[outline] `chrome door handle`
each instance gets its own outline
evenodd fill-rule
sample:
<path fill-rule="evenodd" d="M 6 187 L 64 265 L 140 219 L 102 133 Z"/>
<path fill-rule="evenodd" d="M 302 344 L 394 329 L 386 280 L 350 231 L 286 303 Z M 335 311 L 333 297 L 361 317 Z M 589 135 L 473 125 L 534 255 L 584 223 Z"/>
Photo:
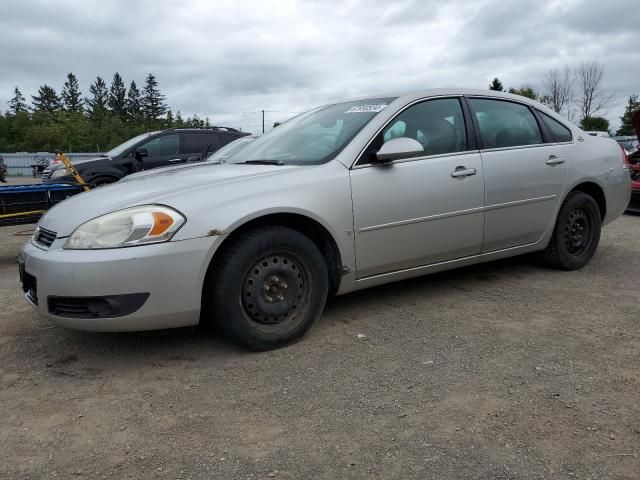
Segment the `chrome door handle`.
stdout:
<path fill-rule="evenodd" d="M 185 160 L 180 158 L 179 158 L 176 158 L 168 160 L 170 163 L 181 162 Z"/>
<path fill-rule="evenodd" d="M 548 165 L 554 165 L 561 164 L 565 162 L 565 159 L 560 157 L 556 157 L 555 155 L 551 155 L 545 163 Z"/>
<path fill-rule="evenodd" d="M 474 168 L 457 167 L 455 171 L 451 173 L 451 177 L 456 178 L 460 177 L 471 176 L 477 174 L 477 170 Z"/>

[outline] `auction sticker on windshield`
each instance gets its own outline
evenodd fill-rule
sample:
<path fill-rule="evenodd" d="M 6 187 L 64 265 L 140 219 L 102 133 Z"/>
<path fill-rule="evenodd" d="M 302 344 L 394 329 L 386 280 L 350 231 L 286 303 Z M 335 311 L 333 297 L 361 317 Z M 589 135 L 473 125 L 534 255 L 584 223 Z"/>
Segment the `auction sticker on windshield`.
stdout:
<path fill-rule="evenodd" d="M 388 104 L 375 104 L 373 105 L 360 105 L 354 106 L 349 109 L 344 113 L 377 113 L 383 110 Z"/>

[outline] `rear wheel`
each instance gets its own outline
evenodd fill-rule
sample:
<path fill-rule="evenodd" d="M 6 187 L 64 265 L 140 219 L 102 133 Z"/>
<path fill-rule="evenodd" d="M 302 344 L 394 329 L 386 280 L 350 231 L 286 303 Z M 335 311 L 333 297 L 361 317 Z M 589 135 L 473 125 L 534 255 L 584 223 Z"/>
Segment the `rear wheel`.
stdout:
<path fill-rule="evenodd" d="M 552 237 L 546 249 L 543 253 L 543 258 L 548 265 L 554 268 L 569 270 L 575 270 L 583 267 L 591 260 L 598 246 L 601 232 L 601 219 L 599 207 L 594 199 L 585 193 L 577 191 L 569 194 L 563 203 L 558 216 Z"/>
<path fill-rule="evenodd" d="M 254 350 L 267 350 L 287 344 L 303 336 L 320 316 L 328 293 L 328 277 L 327 268 L 321 253 L 310 239 L 297 231 L 277 226 L 267 226 L 245 233 L 221 252 L 221 256 L 214 262 L 208 283 L 203 294 L 205 321 L 214 322 L 231 339 Z"/>

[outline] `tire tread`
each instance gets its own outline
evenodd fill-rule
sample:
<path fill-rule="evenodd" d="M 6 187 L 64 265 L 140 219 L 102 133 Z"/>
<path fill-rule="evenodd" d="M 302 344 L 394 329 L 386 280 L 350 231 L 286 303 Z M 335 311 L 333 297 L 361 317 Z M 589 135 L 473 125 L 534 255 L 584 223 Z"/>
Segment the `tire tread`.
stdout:
<path fill-rule="evenodd" d="M 569 193 L 564 200 L 558 212 L 558 214 L 552 235 L 548 245 L 542 253 L 542 259 L 547 266 L 559 270 L 572 270 L 582 267 L 577 267 L 570 265 L 562 258 L 563 254 L 559 249 L 559 245 L 560 241 L 558 232 L 559 224 L 567 206 L 574 198 L 584 196 L 590 199 L 593 203 L 599 215 L 599 208 L 593 198 L 584 192 L 576 190 Z M 597 226 L 598 242 L 600 233 L 599 231 L 600 225 Z"/>
<path fill-rule="evenodd" d="M 230 341 L 256 351 L 262 351 L 272 349 L 292 342 L 304 335 L 321 314 L 322 308 L 314 314 L 314 318 L 294 336 L 281 342 L 266 342 L 258 338 L 241 333 L 233 323 L 224 318 L 225 314 L 223 312 L 230 299 L 224 297 L 222 285 L 230 277 L 234 262 L 250 246 L 254 249 L 257 242 L 259 250 L 264 250 L 270 247 L 270 239 L 279 236 L 283 238 L 299 235 L 308 241 L 311 247 L 315 249 L 322 263 L 322 271 L 326 278 L 319 282 L 322 288 L 320 292 L 322 305 L 326 299 L 328 288 L 328 276 L 325 264 L 320 253 L 310 239 L 299 232 L 283 226 L 269 225 L 256 228 L 242 233 L 242 236 L 235 239 L 228 245 L 222 247 L 223 251 L 214 260 L 212 267 L 215 273 L 211 277 L 210 283 L 203 295 L 204 321 L 210 323 L 213 328 L 222 332 Z"/>

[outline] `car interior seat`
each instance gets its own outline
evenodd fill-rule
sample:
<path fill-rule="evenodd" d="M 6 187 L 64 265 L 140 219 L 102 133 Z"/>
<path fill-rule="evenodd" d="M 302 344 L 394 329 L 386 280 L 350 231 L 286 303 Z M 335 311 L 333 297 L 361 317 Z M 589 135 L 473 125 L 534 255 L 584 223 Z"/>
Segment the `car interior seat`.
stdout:
<path fill-rule="evenodd" d="M 527 130 L 517 127 L 508 127 L 497 132 L 495 139 L 496 147 L 506 147 L 522 145 L 527 145 L 532 143 L 531 135 Z"/>
<path fill-rule="evenodd" d="M 443 119 L 436 118 L 423 123 L 419 129 L 427 139 L 424 145 L 425 155 L 434 155 L 447 153 L 457 151 L 457 138 L 454 126 L 449 122 Z"/>

